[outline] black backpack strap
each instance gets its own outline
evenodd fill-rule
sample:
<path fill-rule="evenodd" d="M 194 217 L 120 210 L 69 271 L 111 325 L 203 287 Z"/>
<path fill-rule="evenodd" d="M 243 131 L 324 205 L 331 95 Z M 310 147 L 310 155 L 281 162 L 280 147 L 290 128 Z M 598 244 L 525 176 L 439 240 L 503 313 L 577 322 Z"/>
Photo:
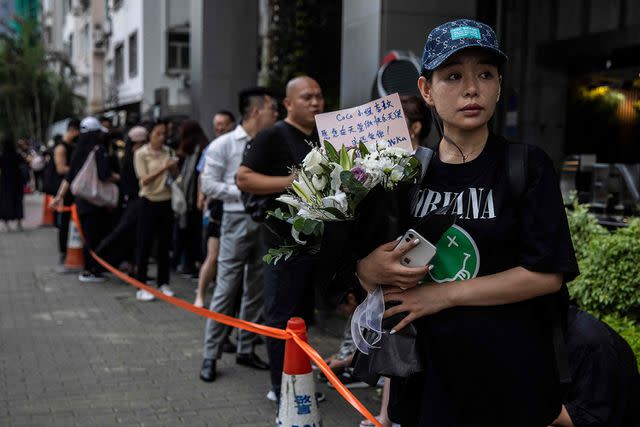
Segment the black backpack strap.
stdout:
<path fill-rule="evenodd" d="M 435 151 L 427 147 L 419 146 L 414 153 L 414 157 L 419 160 L 421 169 L 419 179 L 417 179 L 416 183 L 409 191 L 410 212 L 413 212 L 416 204 L 417 204 L 419 191 L 422 182 L 426 174 L 429 165 L 432 159 Z"/>
<path fill-rule="evenodd" d="M 520 202 L 526 190 L 528 165 L 528 153 L 526 145 L 521 143 L 517 143 L 507 142 L 507 154 L 506 165 L 510 190 L 515 199 Z"/>
<path fill-rule="evenodd" d="M 433 158 L 434 152 L 432 149 L 422 146 L 418 146 L 415 152 L 414 156 L 420 161 L 421 167 L 420 177 L 418 181 L 421 182 L 425 175 L 431 160 Z"/>
<path fill-rule="evenodd" d="M 549 311 L 549 315 L 552 331 L 552 338 L 555 356 L 556 367 L 559 381 L 562 386 L 568 386 L 571 382 L 571 378 L 568 361 L 568 353 L 565 338 L 565 332 L 563 326 L 561 305 L 559 301 L 560 297 L 559 292 L 548 296 L 546 306 Z M 519 205 L 522 201 L 527 187 L 528 161 L 528 150 L 526 144 L 509 142 L 507 140 L 506 166 L 510 191 Z"/>

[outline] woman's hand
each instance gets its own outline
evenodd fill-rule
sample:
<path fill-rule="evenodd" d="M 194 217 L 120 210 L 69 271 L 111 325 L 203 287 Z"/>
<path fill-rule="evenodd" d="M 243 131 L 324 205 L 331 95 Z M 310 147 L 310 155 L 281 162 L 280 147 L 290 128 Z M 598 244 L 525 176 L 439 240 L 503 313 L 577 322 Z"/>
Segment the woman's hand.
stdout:
<path fill-rule="evenodd" d="M 359 262 L 356 267 L 356 273 L 360 281 L 363 288 L 369 292 L 373 291 L 378 285 L 389 285 L 401 288 L 408 288 L 415 287 L 426 274 L 429 270 L 431 266 L 417 267 L 409 267 L 403 266 L 400 262 L 403 256 L 418 244 L 418 240 L 409 243 L 400 248 L 396 248 L 399 242 L 399 239 L 382 245 L 377 248 Z"/>
<path fill-rule="evenodd" d="M 385 290 L 384 295 L 385 304 L 391 301 L 400 303 L 384 311 L 384 318 L 390 317 L 399 313 L 408 313 L 406 317 L 393 327 L 391 333 L 395 333 L 403 328 L 416 319 L 428 315 L 436 313 L 452 306 L 450 295 L 451 285 L 427 284 L 405 290 L 395 287 Z"/>
<path fill-rule="evenodd" d="M 174 158 L 169 158 L 165 163 L 165 167 L 164 165 L 165 170 L 173 171 L 174 173 L 177 168 L 177 167 L 179 160 L 178 160 Z"/>
<path fill-rule="evenodd" d="M 50 201 L 49 206 L 49 208 L 55 210 L 57 210 L 62 204 L 62 197 L 61 197 L 57 195 Z"/>

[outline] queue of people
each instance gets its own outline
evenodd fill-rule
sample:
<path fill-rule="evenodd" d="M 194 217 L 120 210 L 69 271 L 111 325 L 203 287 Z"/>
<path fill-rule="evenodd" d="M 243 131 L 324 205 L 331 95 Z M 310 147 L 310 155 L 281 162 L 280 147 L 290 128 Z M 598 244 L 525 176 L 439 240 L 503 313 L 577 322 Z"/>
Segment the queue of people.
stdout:
<path fill-rule="evenodd" d="M 128 130 L 123 144 L 124 150 L 120 156 L 116 155 L 113 135 L 100 119 L 86 116 L 82 121 L 71 120 L 65 133 L 54 147 L 50 165 L 45 166 L 45 191 L 53 196 L 51 206 L 55 208 L 75 204 L 84 235 L 84 270 L 78 278 L 83 282 L 105 282 L 104 271 L 89 254 L 93 250 L 113 265 L 118 266 L 141 281 L 150 284 L 155 283 L 164 294 L 174 295 L 170 285 L 171 253 L 181 268 L 189 263 L 195 271 L 202 261 L 201 250 L 202 215 L 197 202 L 199 185 L 197 164 L 207 140 L 203 130 L 196 121 L 186 120 L 177 126 L 178 134 L 176 148 L 168 146 L 168 122 L 162 119 L 133 126 Z M 118 201 L 112 206 L 105 206 L 94 200 L 72 194 L 71 185 L 88 160 L 96 163 L 97 180 L 118 185 Z M 56 221 L 61 263 L 65 260 L 70 213 L 62 211 L 56 214 Z M 172 207 L 172 194 L 179 191 L 187 206 L 185 212 L 176 213 Z M 153 279 L 148 276 L 148 262 L 152 255 L 157 263 L 157 275 Z M 154 299 L 151 293 L 141 290 L 135 294 L 139 301 L 150 301 Z"/>

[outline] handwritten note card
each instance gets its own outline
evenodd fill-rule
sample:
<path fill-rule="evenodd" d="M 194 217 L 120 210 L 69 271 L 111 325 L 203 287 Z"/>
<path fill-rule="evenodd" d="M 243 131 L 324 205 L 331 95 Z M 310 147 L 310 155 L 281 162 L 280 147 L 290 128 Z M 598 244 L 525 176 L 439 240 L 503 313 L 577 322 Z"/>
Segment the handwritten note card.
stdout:
<path fill-rule="evenodd" d="M 316 115 L 315 118 L 320 141 L 328 140 L 337 150 L 344 145 L 348 147 L 356 145 L 360 142 L 370 142 L 382 139 L 387 140 L 390 146 L 396 146 L 412 152 L 411 142 L 407 125 L 400 101 L 399 95 L 396 93 L 356 107 Z"/>

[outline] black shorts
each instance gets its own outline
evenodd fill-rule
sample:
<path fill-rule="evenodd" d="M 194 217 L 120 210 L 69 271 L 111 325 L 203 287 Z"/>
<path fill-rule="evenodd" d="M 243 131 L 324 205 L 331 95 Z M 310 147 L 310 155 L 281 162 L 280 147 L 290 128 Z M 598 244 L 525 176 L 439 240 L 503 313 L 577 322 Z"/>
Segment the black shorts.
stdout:
<path fill-rule="evenodd" d="M 216 200 L 211 200 L 208 205 L 209 211 L 209 219 L 207 229 L 207 238 L 211 237 L 218 238 L 220 237 L 221 229 L 221 224 L 223 212 L 223 205 L 222 201 Z"/>
<path fill-rule="evenodd" d="M 208 223 L 207 230 L 207 238 L 220 238 L 221 230 L 221 223 L 217 220 L 215 221 L 210 218 Z"/>

